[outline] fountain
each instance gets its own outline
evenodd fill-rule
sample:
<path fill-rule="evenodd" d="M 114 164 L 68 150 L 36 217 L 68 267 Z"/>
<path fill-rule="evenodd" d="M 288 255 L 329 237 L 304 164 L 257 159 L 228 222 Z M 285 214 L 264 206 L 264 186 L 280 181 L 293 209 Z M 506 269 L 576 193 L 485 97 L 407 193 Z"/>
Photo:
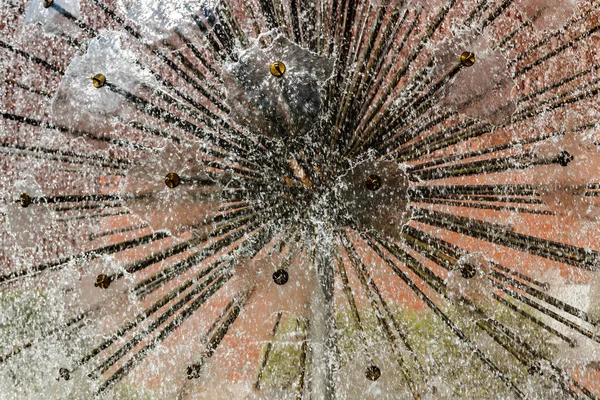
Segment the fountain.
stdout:
<path fill-rule="evenodd" d="M 0 6 L 0 116 L 0 308 L 0 399 L 425 399 L 600 398 L 600 162 L 598 52 L 600 1 L 513 0 L 171 0 L 152 2 L 137 0 L 5 0 Z"/>

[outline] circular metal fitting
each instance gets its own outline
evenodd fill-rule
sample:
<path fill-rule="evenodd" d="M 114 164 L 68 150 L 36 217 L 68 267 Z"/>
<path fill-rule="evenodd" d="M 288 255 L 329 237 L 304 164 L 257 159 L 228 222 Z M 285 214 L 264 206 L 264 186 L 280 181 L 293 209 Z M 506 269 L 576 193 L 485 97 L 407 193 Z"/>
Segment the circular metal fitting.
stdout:
<path fill-rule="evenodd" d="M 177 187 L 181 182 L 181 180 L 178 174 L 173 172 L 171 172 L 166 175 L 164 180 L 167 187 L 172 188 L 170 189 Z"/>
<path fill-rule="evenodd" d="M 476 268 L 472 265 L 471 264 L 467 264 L 463 266 L 462 266 L 459 271 L 460 271 L 462 277 L 466 279 L 469 279 L 474 278 L 477 272 Z"/>
<path fill-rule="evenodd" d="M 468 67 L 469 67 L 475 64 L 476 60 L 475 58 L 475 54 L 471 52 L 463 52 L 460 57 L 460 61 L 463 66 Z"/>
<path fill-rule="evenodd" d="M 284 63 L 280 61 L 276 61 L 272 63 L 270 67 L 270 71 L 273 76 L 280 77 L 284 75 L 286 70 L 286 67 Z"/>
<path fill-rule="evenodd" d="M 287 271 L 283 269 L 279 269 L 273 273 L 273 278 L 274 282 L 278 285 L 283 285 L 287 283 L 289 278 L 289 275 Z"/>
<path fill-rule="evenodd" d="M 17 202 L 24 208 L 28 207 L 31 203 L 31 198 L 28 194 L 24 193 L 22 194 L 21 194 Z"/>
<path fill-rule="evenodd" d="M 193 364 L 195 365 L 189 365 L 186 370 L 187 379 L 194 379 L 199 377 L 200 375 L 201 369 L 201 365 L 197 364 Z"/>
<path fill-rule="evenodd" d="M 372 365 L 367 368 L 365 375 L 367 379 L 371 381 L 375 381 L 379 379 L 381 375 L 381 371 L 377 366 L 373 365 Z"/>
<path fill-rule="evenodd" d="M 107 289 L 110 285 L 112 281 L 112 278 L 107 275 L 103 274 L 101 274 L 97 276 L 94 286 L 103 289 Z"/>
<path fill-rule="evenodd" d="M 558 164 L 564 167 L 569 165 L 570 163 L 574 158 L 569 152 L 562 150 L 558 155 L 556 160 Z"/>
<path fill-rule="evenodd" d="M 372 174 L 367 177 L 367 178 L 365 182 L 365 186 L 368 190 L 372 191 L 376 191 L 380 189 L 381 188 L 383 183 L 381 178 L 377 175 Z"/>
<path fill-rule="evenodd" d="M 102 74 L 97 74 L 91 77 L 91 78 L 94 88 L 100 88 L 104 86 L 106 82 L 106 79 L 104 75 Z"/>
<path fill-rule="evenodd" d="M 70 372 L 68 369 L 64 368 L 60 368 L 59 371 L 59 377 L 60 379 L 69 380 L 70 378 Z"/>
<path fill-rule="evenodd" d="M 541 374 L 541 366 L 539 362 L 538 361 L 534 361 L 530 366 L 528 370 L 529 375 L 532 375 Z"/>

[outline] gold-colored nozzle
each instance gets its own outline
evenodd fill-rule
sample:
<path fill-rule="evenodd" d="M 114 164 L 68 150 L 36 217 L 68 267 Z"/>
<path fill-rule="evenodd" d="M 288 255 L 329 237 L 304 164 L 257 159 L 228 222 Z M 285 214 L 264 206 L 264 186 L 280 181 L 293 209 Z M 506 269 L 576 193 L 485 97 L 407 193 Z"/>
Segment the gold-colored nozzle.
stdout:
<path fill-rule="evenodd" d="M 175 172 L 171 172 L 166 175 L 165 179 L 165 183 L 167 187 L 171 188 L 171 189 L 176 187 L 180 184 L 181 180 L 178 174 L 174 173 Z"/>
<path fill-rule="evenodd" d="M 270 67 L 270 71 L 273 76 L 279 77 L 283 76 L 286 70 L 286 67 L 284 63 L 280 61 L 276 61 L 272 63 Z"/>
<path fill-rule="evenodd" d="M 460 57 L 460 61 L 463 66 L 468 67 L 469 67 L 475 64 L 476 59 L 475 58 L 475 54 L 471 52 L 463 52 Z"/>
<path fill-rule="evenodd" d="M 104 75 L 102 74 L 96 74 L 90 78 L 92 81 L 94 87 L 96 88 L 100 88 L 105 85 L 106 81 L 106 79 Z"/>

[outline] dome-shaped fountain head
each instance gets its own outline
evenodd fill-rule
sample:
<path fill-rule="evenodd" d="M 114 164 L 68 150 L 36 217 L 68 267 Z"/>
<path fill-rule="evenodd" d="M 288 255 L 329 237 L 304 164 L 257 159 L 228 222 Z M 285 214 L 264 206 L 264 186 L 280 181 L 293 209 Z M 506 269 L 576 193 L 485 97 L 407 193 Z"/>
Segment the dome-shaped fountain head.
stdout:
<path fill-rule="evenodd" d="M 278 285 L 282 285 L 286 284 L 289 278 L 289 275 L 287 271 L 283 269 L 279 269 L 273 273 L 273 278 L 274 282 Z"/>
<path fill-rule="evenodd" d="M 381 374 L 381 370 L 375 365 L 370 365 L 367 369 L 365 373 L 366 378 L 371 381 L 376 381 L 380 378 Z"/>
<path fill-rule="evenodd" d="M 461 64 L 466 67 L 470 67 L 474 65 L 476 61 L 475 56 L 476 55 L 472 52 L 466 51 L 461 54 L 460 59 Z"/>
<path fill-rule="evenodd" d="M 270 66 L 270 71 L 272 75 L 277 77 L 281 77 L 285 74 L 286 68 L 285 64 L 283 62 L 279 61 L 274 61 Z"/>
<path fill-rule="evenodd" d="M 372 191 L 376 191 L 380 189 L 382 186 L 383 182 L 381 177 L 377 175 L 372 174 L 367 177 L 367 178 L 365 182 L 365 186 L 368 190 Z"/>
<path fill-rule="evenodd" d="M 104 274 L 99 274 L 101 275 L 98 275 L 94 284 L 95 287 L 98 287 L 102 289 L 107 289 L 110 285 L 113 279 L 109 276 Z"/>
<path fill-rule="evenodd" d="M 24 208 L 28 207 L 31 203 L 31 198 L 28 194 L 24 193 L 19 197 L 18 202 L 23 208 Z"/>
<path fill-rule="evenodd" d="M 169 172 L 165 177 L 165 183 L 167 187 L 172 189 L 173 188 L 178 187 L 181 182 L 181 180 L 178 174 L 173 172 Z"/>

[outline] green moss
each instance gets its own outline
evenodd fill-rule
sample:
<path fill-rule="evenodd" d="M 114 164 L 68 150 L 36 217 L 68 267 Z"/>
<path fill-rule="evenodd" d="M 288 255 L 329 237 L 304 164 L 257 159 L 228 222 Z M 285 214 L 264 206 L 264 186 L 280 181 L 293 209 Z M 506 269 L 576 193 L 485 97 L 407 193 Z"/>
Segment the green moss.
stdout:
<path fill-rule="evenodd" d="M 48 298 L 46 294 L 39 290 L 33 290 L 29 291 L 8 291 L 0 293 L 0 308 L 2 311 L 0 318 L 0 337 L 4 339 L 0 341 L 0 352 L 3 353 L 11 350 L 13 345 L 24 341 L 33 338 L 33 333 L 42 330 L 46 330 L 45 326 L 51 324 L 52 320 L 52 315 L 48 315 L 49 311 L 47 305 Z"/>
<path fill-rule="evenodd" d="M 271 348 L 267 363 L 263 372 L 261 382 L 261 387 L 265 388 L 269 387 L 283 389 L 292 389 L 297 386 L 301 376 L 302 340 L 299 340 L 298 334 L 303 328 L 302 324 L 299 325 L 296 318 L 292 316 L 284 317 L 283 317 L 279 326 Z M 264 359 L 267 347 L 265 344 L 261 360 Z"/>
<path fill-rule="evenodd" d="M 441 319 L 428 309 L 418 310 L 390 306 L 418 360 L 428 376 L 429 382 L 434 381 L 454 398 L 488 398 L 511 397 L 511 392 L 476 355 L 463 344 Z M 261 388 L 294 389 L 298 386 L 302 372 L 302 339 L 306 329 L 296 317 L 284 314 L 275 337 L 261 380 Z M 42 292 L 6 292 L 0 294 L 0 304 L 4 314 L 0 322 L 0 337 L 11 339 L 2 341 L 4 353 L 14 344 L 30 338 L 32 333 L 53 325 L 47 304 L 48 296 Z M 343 304 L 336 314 L 336 323 L 338 331 L 338 349 L 342 368 L 366 350 L 362 340 L 367 342 L 367 351 L 371 350 L 368 345 L 376 344 L 382 351 L 391 352 L 391 348 L 375 314 L 371 307 L 359 308 L 364 334 L 360 332 L 349 311 Z M 476 319 L 466 306 L 449 304 L 443 311 L 465 334 L 475 342 L 476 346 L 518 386 L 527 378 L 527 367 L 523 365 L 505 349 L 494 341 L 476 325 Z M 558 349 L 548 343 L 552 335 L 513 311 L 495 302 L 481 306 L 484 312 L 512 330 L 520 338 L 545 357 L 552 359 Z M 121 384 L 115 387 L 114 399 L 148 400 L 160 398 L 158 393 L 132 385 Z M 428 386 L 422 378 L 417 366 L 401 341 L 397 339 L 398 348 L 402 348 L 402 355 L 410 375 L 420 380 L 423 387 Z M 536 311 L 519 304 L 521 308 L 536 316 Z M 262 359 L 268 346 L 264 345 Z"/>
<path fill-rule="evenodd" d="M 429 380 L 434 379 L 455 398 L 489 398 L 512 397 L 512 392 L 477 355 L 466 346 L 448 327 L 442 320 L 428 309 L 420 310 L 411 310 L 396 306 L 392 311 L 406 334 L 409 343 L 428 376 Z M 476 346 L 488 358 L 518 387 L 527 378 L 527 367 L 478 327 L 474 315 L 463 305 L 449 305 L 443 311 Z M 519 338 L 527 342 L 545 356 L 551 358 L 557 349 L 547 343 L 551 335 L 527 319 L 496 303 L 491 303 L 485 312 L 507 327 L 512 328 Z M 340 351 L 342 365 L 350 361 L 361 348 L 359 330 L 346 312 L 338 312 L 336 320 L 340 335 L 338 344 Z M 387 343 L 387 337 L 380 327 L 374 311 L 370 308 L 359 309 L 366 343 Z M 402 354 L 411 375 L 415 377 L 421 376 L 415 363 L 406 362 L 412 358 L 406 350 Z M 398 340 L 398 347 L 404 348 L 402 341 Z M 389 345 L 387 351 L 392 351 Z"/>

